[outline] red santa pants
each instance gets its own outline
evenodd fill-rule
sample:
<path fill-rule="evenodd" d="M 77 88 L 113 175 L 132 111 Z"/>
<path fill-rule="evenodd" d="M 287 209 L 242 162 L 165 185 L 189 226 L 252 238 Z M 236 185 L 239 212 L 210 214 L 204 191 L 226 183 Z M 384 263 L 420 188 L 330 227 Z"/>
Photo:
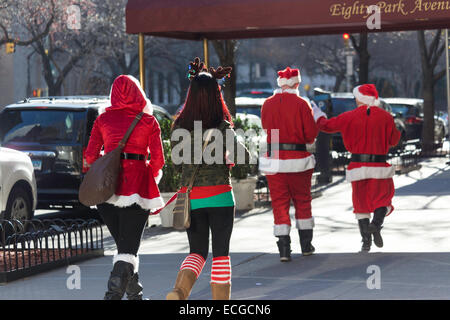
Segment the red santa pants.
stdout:
<path fill-rule="evenodd" d="M 392 201 L 395 191 L 393 180 L 394 179 L 391 178 L 387 179 L 369 179 L 352 182 L 352 196 L 354 211 L 355 214 L 369 214 L 374 212 L 377 208 L 384 207 L 388 207 L 388 216 L 393 210 Z"/>
<path fill-rule="evenodd" d="M 314 225 L 314 220 L 311 211 L 311 181 L 313 169 L 302 172 L 290 173 L 279 173 L 272 175 L 267 175 L 274 217 L 274 236 L 289 235 L 291 224 L 289 213 L 290 204 L 292 199 L 295 209 L 296 228 L 304 230 L 309 229 L 313 229 Z"/>

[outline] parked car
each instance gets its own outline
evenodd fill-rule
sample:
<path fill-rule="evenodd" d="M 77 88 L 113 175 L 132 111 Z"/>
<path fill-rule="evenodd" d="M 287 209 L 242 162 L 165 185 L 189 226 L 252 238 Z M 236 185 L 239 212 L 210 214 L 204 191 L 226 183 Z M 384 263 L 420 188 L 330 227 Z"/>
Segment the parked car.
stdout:
<path fill-rule="evenodd" d="M 55 97 L 27 99 L 18 103 L 7 106 L 0 114 L 0 140 L 3 146 L 13 149 L 23 151 L 30 155 L 34 167 L 37 185 L 38 203 L 38 208 L 60 207 L 67 208 L 73 208 L 81 205 L 78 200 L 78 192 L 79 186 L 87 169 L 84 157 L 84 152 L 87 146 L 93 124 L 99 114 L 99 110 L 110 106 L 109 97 L 75 96 L 77 97 Z M 154 105 L 154 115 L 158 121 L 164 118 L 171 119 L 170 114 L 160 107 Z"/>
<path fill-rule="evenodd" d="M 6 219 L 29 220 L 33 218 L 37 203 L 37 190 L 32 161 L 26 153 L 21 152 L 8 148 L 0 147 L 0 219 Z"/>
<path fill-rule="evenodd" d="M 398 119 L 403 119 L 406 125 L 406 140 L 412 140 L 421 139 L 424 118 L 423 117 L 423 111 L 424 103 L 423 99 L 401 98 L 386 98 L 385 101 L 391 105 L 393 111 Z M 435 116 L 435 131 L 434 129 L 435 140 L 440 141 L 445 137 L 446 133 L 445 122 L 436 115 Z"/>

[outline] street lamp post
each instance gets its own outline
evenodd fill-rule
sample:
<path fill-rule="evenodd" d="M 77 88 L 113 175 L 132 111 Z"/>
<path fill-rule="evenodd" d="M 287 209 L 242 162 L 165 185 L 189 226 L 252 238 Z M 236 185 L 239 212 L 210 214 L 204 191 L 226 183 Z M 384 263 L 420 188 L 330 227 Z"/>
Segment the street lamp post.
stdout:
<path fill-rule="evenodd" d="M 144 35 L 143 33 L 139 33 L 138 37 L 139 49 L 139 73 L 141 86 L 145 93 L 145 59 L 144 55 L 145 51 L 144 44 L 145 44 L 144 39 Z"/>

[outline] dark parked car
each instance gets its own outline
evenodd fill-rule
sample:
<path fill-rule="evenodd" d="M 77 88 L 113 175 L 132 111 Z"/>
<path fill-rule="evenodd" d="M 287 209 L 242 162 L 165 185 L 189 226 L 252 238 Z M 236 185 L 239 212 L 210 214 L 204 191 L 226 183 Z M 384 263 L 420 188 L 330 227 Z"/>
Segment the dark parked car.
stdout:
<path fill-rule="evenodd" d="M 423 99 L 401 98 L 388 98 L 384 99 L 391 105 L 393 111 L 396 115 L 397 118 L 401 119 L 405 122 L 406 126 L 405 137 L 406 140 L 412 140 L 421 139 L 422 135 L 423 121 L 423 109 L 424 103 Z M 445 124 L 443 120 L 436 115 L 435 117 L 435 140 L 440 141 L 445 137 L 446 133 Z"/>
<path fill-rule="evenodd" d="M 93 124 L 99 113 L 99 109 L 110 106 L 108 97 L 77 96 L 73 97 L 35 98 L 26 100 L 6 107 L 0 114 L 0 139 L 2 146 L 26 152 L 32 159 L 37 184 L 38 202 L 38 208 L 47 208 L 52 206 L 65 207 L 74 207 L 82 205 L 78 202 L 78 190 L 84 174 L 87 170 L 84 158 L 84 150 L 86 149 Z M 160 107 L 154 105 L 154 114 L 158 121 L 164 118 L 170 119 L 170 114 Z"/>

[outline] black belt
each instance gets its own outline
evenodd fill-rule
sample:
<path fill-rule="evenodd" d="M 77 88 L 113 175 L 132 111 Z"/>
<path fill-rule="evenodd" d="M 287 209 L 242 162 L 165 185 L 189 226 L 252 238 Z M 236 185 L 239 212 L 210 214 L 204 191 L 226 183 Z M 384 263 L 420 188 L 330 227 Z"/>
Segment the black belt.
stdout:
<path fill-rule="evenodd" d="M 292 144 L 284 143 L 280 143 L 278 144 L 268 144 L 268 155 L 271 156 L 271 152 L 275 150 L 284 151 L 307 151 L 306 149 L 306 145 L 304 144 Z"/>
<path fill-rule="evenodd" d="M 120 159 L 133 160 L 145 160 L 146 158 L 146 156 L 141 154 L 125 153 L 121 153 Z"/>
<path fill-rule="evenodd" d="M 290 151 L 306 151 L 306 145 L 304 144 L 293 144 L 282 143 L 278 144 L 269 144 L 268 146 L 269 150 L 273 150 Z"/>
<path fill-rule="evenodd" d="M 352 162 L 367 162 L 382 163 L 387 161 L 387 156 L 385 155 L 381 155 L 361 154 L 352 154 L 351 159 Z"/>

